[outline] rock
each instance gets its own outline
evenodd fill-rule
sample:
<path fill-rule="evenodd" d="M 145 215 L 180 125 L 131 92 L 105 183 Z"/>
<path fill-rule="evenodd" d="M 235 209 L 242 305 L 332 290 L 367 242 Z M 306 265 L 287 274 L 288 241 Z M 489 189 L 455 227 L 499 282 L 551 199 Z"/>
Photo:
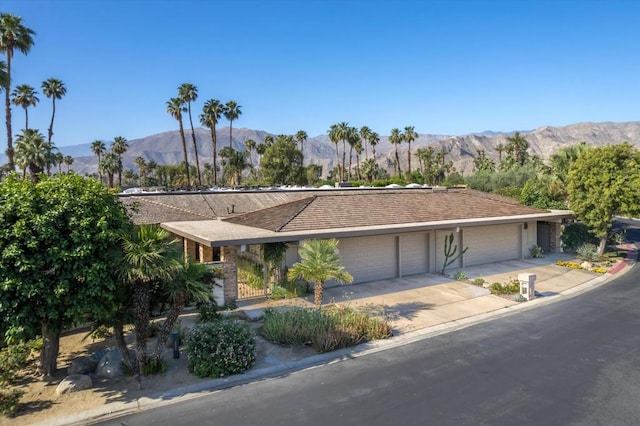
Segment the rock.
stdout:
<path fill-rule="evenodd" d="M 117 348 L 110 348 L 106 350 L 96 369 L 96 374 L 102 377 L 111 378 L 121 376 L 124 374 L 122 366 L 122 358 L 120 353 Z"/>
<path fill-rule="evenodd" d="M 72 360 L 70 365 L 67 369 L 67 375 L 83 375 L 87 374 L 94 373 L 97 366 L 97 362 L 95 362 L 88 357 L 84 356 Z"/>
<path fill-rule="evenodd" d="M 584 269 L 588 270 L 592 268 L 592 264 L 589 262 L 585 261 L 580 265 L 582 269 Z"/>
<path fill-rule="evenodd" d="M 76 374 L 74 375 L 70 375 L 64 378 L 56 388 L 56 393 L 59 395 L 85 390 L 91 388 L 93 384 L 90 376 L 81 374 Z"/>

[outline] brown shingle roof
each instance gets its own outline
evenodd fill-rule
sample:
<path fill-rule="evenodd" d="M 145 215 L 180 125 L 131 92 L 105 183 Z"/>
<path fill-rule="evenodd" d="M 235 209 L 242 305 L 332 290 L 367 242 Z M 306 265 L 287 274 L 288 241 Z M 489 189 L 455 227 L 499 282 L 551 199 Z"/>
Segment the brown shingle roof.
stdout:
<path fill-rule="evenodd" d="M 548 212 L 547 211 L 518 204 L 515 200 L 478 191 L 463 189 L 430 191 L 432 190 L 395 190 L 322 193 L 303 199 L 270 208 L 224 219 L 229 222 L 279 232 L 298 231 L 429 222 L 466 219 L 524 215 Z"/>

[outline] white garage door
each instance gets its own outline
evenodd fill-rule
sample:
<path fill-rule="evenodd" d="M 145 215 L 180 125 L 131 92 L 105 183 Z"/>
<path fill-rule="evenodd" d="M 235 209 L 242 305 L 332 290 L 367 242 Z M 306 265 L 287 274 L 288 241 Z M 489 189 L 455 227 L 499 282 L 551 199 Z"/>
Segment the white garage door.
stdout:
<path fill-rule="evenodd" d="M 409 234 L 400 234 L 400 241 L 401 276 L 406 276 L 410 275 L 423 274 L 428 272 L 428 235 L 425 233 L 413 233 Z"/>
<path fill-rule="evenodd" d="M 397 277 L 397 257 L 396 236 L 392 235 L 385 235 L 381 236 L 345 238 L 339 240 L 339 249 L 342 262 L 346 269 L 354 277 L 354 283 L 365 282 L 393 278 Z M 333 282 L 329 282 L 328 285 L 333 285 Z"/>
<path fill-rule="evenodd" d="M 508 260 L 519 259 L 522 257 L 521 248 L 521 224 L 507 224 L 505 225 L 485 226 L 469 228 L 464 228 L 463 233 L 464 246 L 469 248 L 464 257 L 464 266 L 470 266 Z"/>

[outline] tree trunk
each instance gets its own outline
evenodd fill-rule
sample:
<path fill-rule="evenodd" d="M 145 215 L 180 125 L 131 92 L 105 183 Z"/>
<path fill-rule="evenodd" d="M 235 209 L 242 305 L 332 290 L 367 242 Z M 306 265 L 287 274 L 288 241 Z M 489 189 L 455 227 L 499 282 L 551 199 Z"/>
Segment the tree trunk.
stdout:
<path fill-rule="evenodd" d="M 191 129 L 192 139 L 193 142 L 195 159 L 197 172 L 198 184 L 200 186 L 202 185 L 200 167 L 199 163 L 199 159 L 197 145 L 195 133 L 192 120 L 190 104 L 189 102 L 189 110 L 188 110 Z"/>
<path fill-rule="evenodd" d="M 121 321 L 115 321 L 117 322 L 113 325 L 114 329 L 114 337 L 115 339 L 124 364 L 129 369 L 133 370 L 133 364 L 129 350 L 125 341 L 124 334 L 124 326 Z"/>
<path fill-rule="evenodd" d="M 10 171 L 15 171 L 14 154 L 14 150 L 12 140 L 12 131 L 11 108 L 10 94 L 11 76 L 11 62 L 13 54 L 13 48 L 11 48 L 6 50 L 7 66 L 6 68 L 7 72 L 8 85 L 5 89 L 5 115 L 6 119 L 7 141 L 7 148 L 6 152 L 8 160 L 8 167 Z"/>
<path fill-rule="evenodd" d="M 323 300 L 323 287 L 324 283 L 320 282 L 316 282 L 315 284 L 314 282 L 314 302 L 315 306 L 319 308 L 322 306 Z"/>
<path fill-rule="evenodd" d="M 137 282 L 134 287 L 135 324 L 136 346 L 136 352 L 138 373 L 142 374 L 146 366 L 147 358 L 147 347 L 148 329 L 150 317 L 149 306 L 150 301 L 149 288 L 149 283 L 143 282 Z"/>
<path fill-rule="evenodd" d="M 600 240 L 600 241 L 597 252 L 598 257 L 599 257 L 603 256 L 606 248 L 607 240 L 607 235 L 605 234 Z"/>
<path fill-rule="evenodd" d="M 190 175 L 187 150 L 186 143 L 186 141 L 182 121 L 180 118 L 179 123 L 180 132 L 183 150 L 183 153 L 185 165 L 185 169 L 187 181 L 187 188 L 189 191 L 190 187 Z"/>
<path fill-rule="evenodd" d="M 158 337 L 154 353 L 152 355 L 154 362 L 160 362 L 163 358 L 163 353 L 170 334 L 181 313 L 184 306 L 184 297 L 179 297 L 171 307 Z"/>
<path fill-rule="evenodd" d="M 214 125 L 211 129 L 212 145 L 212 155 L 213 182 L 214 186 L 217 186 L 217 139 L 216 135 L 215 126 Z"/>
<path fill-rule="evenodd" d="M 61 324 L 60 320 L 53 323 L 47 322 L 42 322 L 42 327 L 43 345 L 40 356 L 40 371 L 47 377 L 53 377 L 57 371 L 57 359 L 59 352 L 59 345 Z"/>

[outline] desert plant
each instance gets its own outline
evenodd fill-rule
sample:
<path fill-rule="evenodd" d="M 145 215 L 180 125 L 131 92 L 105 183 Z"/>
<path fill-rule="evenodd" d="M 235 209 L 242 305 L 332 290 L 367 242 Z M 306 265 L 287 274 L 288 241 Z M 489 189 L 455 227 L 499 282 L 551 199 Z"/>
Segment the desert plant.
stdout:
<path fill-rule="evenodd" d="M 514 301 L 519 302 L 517 303 L 525 302 L 527 300 L 523 295 L 518 293 L 514 297 Z"/>
<path fill-rule="evenodd" d="M 596 245 L 590 243 L 586 243 L 581 245 L 577 248 L 576 252 L 579 258 L 586 261 L 591 262 L 598 260 L 597 248 Z"/>
<path fill-rule="evenodd" d="M 14 416 L 17 412 L 20 406 L 20 398 L 24 395 L 24 391 L 15 388 L 13 389 L 0 389 L 0 414 L 5 416 L 10 417 Z"/>
<path fill-rule="evenodd" d="M 189 371 L 199 377 L 221 377 L 244 372 L 254 364 L 256 357 L 256 345 L 255 338 L 246 324 L 232 320 L 223 320 L 221 321 L 197 324 L 192 330 L 187 340 L 186 351 L 189 359 L 188 366 Z"/>
<path fill-rule="evenodd" d="M 219 320 L 221 317 L 220 312 L 219 314 L 220 309 L 216 303 L 213 299 L 211 302 L 205 303 L 199 305 L 198 310 L 199 313 L 198 322 L 205 323 Z"/>
<path fill-rule="evenodd" d="M 612 230 L 608 233 L 607 240 L 609 244 L 623 244 L 626 240 L 626 229 L 619 229 L 615 230 Z"/>
<path fill-rule="evenodd" d="M 535 245 L 530 248 L 530 254 L 532 258 L 540 258 L 544 257 L 544 250 L 539 245 Z"/>
<path fill-rule="evenodd" d="M 445 258 L 443 264 L 441 275 L 445 275 L 445 269 L 454 262 L 468 250 L 468 247 L 462 249 L 460 253 L 456 254 L 458 247 L 457 245 L 453 245 L 454 235 L 455 234 L 451 233 L 447 236 L 445 236 L 444 245 L 444 254 Z"/>
<path fill-rule="evenodd" d="M 455 280 L 459 281 L 466 280 L 467 278 L 466 272 L 462 271 L 457 271 L 454 276 Z"/>
<path fill-rule="evenodd" d="M 262 265 L 250 259 L 244 257 L 240 257 L 238 261 L 238 280 L 243 281 L 253 289 L 261 289 L 265 287 L 264 274 L 262 269 Z"/>
<path fill-rule="evenodd" d="M 520 282 L 516 279 L 511 279 L 505 283 L 495 282 L 490 285 L 489 289 L 492 294 L 501 295 L 506 295 L 515 293 L 519 293 L 520 289 Z"/>
<path fill-rule="evenodd" d="M 478 278 L 474 278 L 472 282 L 473 282 L 474 285 L 482 286 L 486 281 L 483 278 L 479 277 Z"/>

